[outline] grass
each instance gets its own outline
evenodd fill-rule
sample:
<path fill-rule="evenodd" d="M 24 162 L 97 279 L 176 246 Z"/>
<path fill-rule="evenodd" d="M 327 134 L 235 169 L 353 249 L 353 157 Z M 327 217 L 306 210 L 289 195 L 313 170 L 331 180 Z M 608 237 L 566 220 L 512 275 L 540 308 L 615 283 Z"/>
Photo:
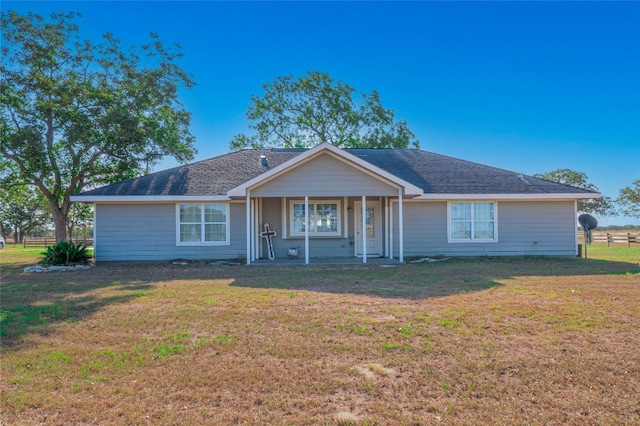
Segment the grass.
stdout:
<path fill-rule="evenodd" d="M 0 252 L 1 309 L 0 424 L 231 424 L 459 424 L 639 424 L 637 397 L 640 393 L 640 275 L 638 246 L 589 246 L 589 259 L 521 258 L 473 258 L 381 268 L 374 265 L 331 266 L 213 266 L 202 263 L 181 266 L 168 264 L 105 264 L 88 271 L 28 275 L 21 270 L 36 261 L 40 250 L 8 246 Z"/>

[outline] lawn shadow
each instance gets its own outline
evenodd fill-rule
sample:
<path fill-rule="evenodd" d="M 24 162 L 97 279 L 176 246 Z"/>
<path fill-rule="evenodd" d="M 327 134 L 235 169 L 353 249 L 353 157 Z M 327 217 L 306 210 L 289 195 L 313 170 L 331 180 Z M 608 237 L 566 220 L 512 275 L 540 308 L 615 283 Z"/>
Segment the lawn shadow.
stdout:
<path fill-rule="evenodd" d="M 311 265 L 302 267 L 292 266 L 273 266 L 262 266 L 253 268 L 253 273 L 234 274 L 232 287 L 246 287 L 253 288 L 307 291 L 323 293 L 346 294 L 374 297 L 386 299 L 400 299 L 417 300 L 483 291 L 502 285 L 492 279 L 476 274 L 459 274 L 452 277 L 436 273 L 424 265 L 396 265 L 392 267 L 381 267 L 377 265 Z"/>
<path fill-rule="evenodd" d="M 243 287 L 314 291 L 328 293 L 361 295 L 393 299 L 406 299 L 417 300 L 483 291 L 501 286 L 500 281 L 523 276 L 574 276 L 624 274 L 638 272 L 638 267 L 632 263 L 584 259 L 569 258 L 518 256 L 520 257 L 485 257 L 451 258 L 431 263 L 413 263 L 393 265 L 307 265 L 303 266 L 276 264 L 255 266 L 256 273 L 252 274 L 235 276 L 233 286 Z"/>
<path fill-rule="evenodd" d="M 0 336 L 3 350 L 10 350 L 15 347 L 23 346 L 23 336 L 36 331 L 46 335 L 52 326 L 62 323 L 72 323 L 80 321 L 95 314 L 110 305 L 126 303 L 143 295 L 153 287 L 152 280 L 137 279 L 128 281 L 119 274 L 112 275 L 107 272 L 96 269 L 69 272 L 33 273 L 21 272 L 25 265 L 11 264 L 3 264 L 2 269 L 0 314 Z"/>

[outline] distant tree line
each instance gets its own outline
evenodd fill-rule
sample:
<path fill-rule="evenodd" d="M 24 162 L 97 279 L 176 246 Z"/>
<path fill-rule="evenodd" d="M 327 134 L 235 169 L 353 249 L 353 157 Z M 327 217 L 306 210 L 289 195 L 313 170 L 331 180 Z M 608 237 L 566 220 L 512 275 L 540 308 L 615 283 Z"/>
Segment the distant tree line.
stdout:
<path fill-rule="evenodd" d="M 0 188 L 0 233 L 6 240 L 21 243 L 25 237 L 55 237 L 55 228 L 53 218 L 47 202 L 43 195 L 34 187 L 26 185 L 20 185 L 7 188 Z M 90 237 L 93 231 L 93 210 L 91 205 L 74 203 L 70 209 L 66 224 L 67 238 Z"/>

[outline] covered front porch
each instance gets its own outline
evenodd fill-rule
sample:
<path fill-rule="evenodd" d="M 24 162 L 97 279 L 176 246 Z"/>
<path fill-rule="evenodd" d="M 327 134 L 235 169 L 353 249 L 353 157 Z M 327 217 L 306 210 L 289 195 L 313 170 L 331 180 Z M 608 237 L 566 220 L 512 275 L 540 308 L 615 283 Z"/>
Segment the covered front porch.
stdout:
<path fill-rule="evenodd" d="M 402 206 L 402 196 L 396 197 L 380 196 L 270 197 L 258 197 L 246 199 L 246 219 L 249 224 L 247 235 L 247 264 L 263 261 L 268 262 L 283 261 L 288 264 L 378 262 L 384 258 L 386 262 L 396 259 L 400 262 L 404 261 L 403 245 Z"/>

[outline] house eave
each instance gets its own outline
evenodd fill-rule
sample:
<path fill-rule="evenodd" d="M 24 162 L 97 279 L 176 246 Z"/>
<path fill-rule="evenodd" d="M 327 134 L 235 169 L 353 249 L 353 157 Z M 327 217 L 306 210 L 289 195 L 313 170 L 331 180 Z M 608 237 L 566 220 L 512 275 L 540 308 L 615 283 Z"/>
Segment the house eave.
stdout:
<path fill-rule="evenodd" d="M 221 201 L 230 201 L 231 199 L 225 195 L 209 195 L 187 196 L 178 196 L 176 195 L 166 196 L 167 195 L 159 196 L 138 195 L 134 196 L 86 195 L 70 196 L 71 202 L 99 203 L 115 203 L 150 202 L 154 203 L 163 202 L 183 202 L 196 201 L 200 202 Z"/>
<path fill-rule="evenodd" d="M 525 194 L 511 194 L 497 193 L 475 194 L 471 193 L 467 194 L 442 194 L 425 194 L 413 198 L 413 200 L 426 200 L 437 201 L 460 200 L 537 200 L 541 201 L 546 200 L 576 200 L 583 199 L 600 198 L 602 194 L 596 193 L 585 194 L 573 193 L 547 193 Z"/>

